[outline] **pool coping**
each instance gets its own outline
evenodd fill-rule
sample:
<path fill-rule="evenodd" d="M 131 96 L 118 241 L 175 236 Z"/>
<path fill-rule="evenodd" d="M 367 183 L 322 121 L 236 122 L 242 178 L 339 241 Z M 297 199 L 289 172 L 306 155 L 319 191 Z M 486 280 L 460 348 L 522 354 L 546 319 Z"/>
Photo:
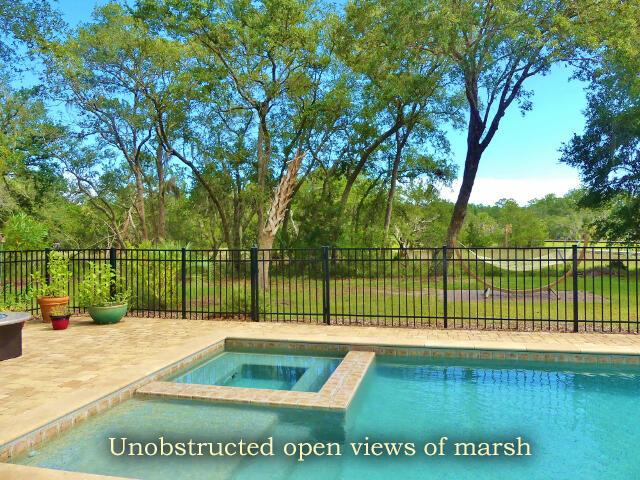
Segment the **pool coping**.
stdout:
<path fill-rule="evenodd" d="M 226 403 L 235 403 L 274 407 L 301 408 L 345 412 L 348 408 L 370 366 L 373 362 L 375 354 L 369 351 L 358 351 L 354 350 L 348 352 L 318 392 L 308 392 L 208 385 L 179 383 L 166 381 L 153 381 L 138 389 L 136 393 L 145 397 L 160 398 L 182 399 Z"/>
<path fill-rule="evenodd" d="M 612 351 L 605 348 L 586 348 L 576 351 L 552 347 L 516 348 L 509 344 L 489 347 L 478 345 L 471 346 L 467 344 L 453 345 L 429 344 L 412 345 L 389 342 L 353 341 L 345 342 L 326 340 L 288 340 L 276 337 L 257 338 L 230 336 L 225 339 L 225 345 L 231 348 L 298 350 L 309 353 L 337 354 L 345 354 L 350 351 L 371 351 L 380 356 L 412 356 L 432 358 L 457 358 L 487 360 L 506 360 L 535 361 L 566 363 L 586 363 L 640 365 L 640 353 L 631 349 L 622 349 Z"/>
<path fill-rule="evenodd" d="M 632 346 L 582 343 L 577 349 L 566 344 L 556 345 L 550 343 L 529 345 L 514 338 L 514 342 L 480 340 L 476 341 L 440 339 L 429 341 L 422 339 L 402 338 L 392 341 L 373 340 L 363 328 L 361 339 L 349 334 L 338 335 L 334 338 L 319 338 L 309 339 L 310 334 L 287 333 L 270 335 L 243 335 L 236 332 L 215 340 L 211 344 L 109 393 L 11 440 L 0 445 L 0 473 L 5 473 L 3 463 L 24 453 L 27 449 L 51 439 L 78 423 L 132 397 L 138 389 L 151 382 L 170 375 L 222 350 L 228 345 L 232 347 L 243 345 L 247 348 L 281 348 L 311 352 L 315 349 L 325 353 L 369 350 L 378 355 L 403 356 L 416 356 L 430 358 L 467 358 L 487 360 L 529 360 L 533 361 L 640 365 L 640 351 Z M 574 334 L 582 336 L 591 334 Z"/>

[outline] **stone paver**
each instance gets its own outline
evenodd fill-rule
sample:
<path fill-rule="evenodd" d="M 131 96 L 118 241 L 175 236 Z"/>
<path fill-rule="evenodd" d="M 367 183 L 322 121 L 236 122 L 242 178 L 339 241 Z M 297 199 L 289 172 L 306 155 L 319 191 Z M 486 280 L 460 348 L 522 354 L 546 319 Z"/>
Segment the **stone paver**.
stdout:
<path fill-rule="evenodd" d="M 640 355 L 640 336 L 636 335 L 511 332 L 440 330 L 417 330 L 398 328 L 360 327 L 240 322 L 129 318 L 116 325 L 98 326 L 83 318 L 74 318 L 68 330 L 54 332 L 50 326 L 40 323 L 27 323 L 23 333 L 23 357 L 0 362 L 0 451 L 7 444 L 105 397 L 198 352 L 204 351 L 227 338 L 256 339 L 267 341 L 317 342 L 356 345 L 393 345 L 442 349 L 467 349 Z M 0 478 L 9 478 L 4 464 L 0 464 Z"/>

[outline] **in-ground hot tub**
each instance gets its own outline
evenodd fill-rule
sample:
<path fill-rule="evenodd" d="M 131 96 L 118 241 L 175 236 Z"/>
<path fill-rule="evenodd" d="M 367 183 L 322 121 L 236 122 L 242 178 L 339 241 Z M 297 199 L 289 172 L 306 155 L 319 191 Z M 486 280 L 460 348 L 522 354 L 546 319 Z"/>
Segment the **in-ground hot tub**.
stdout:
<path fill-rule="evenodd" d="M 22 356 L 22 330 L 25 321 L 29 320 L 31 316 L 28 312 L 6 312 L 0 314 L 0 361 Z"/>

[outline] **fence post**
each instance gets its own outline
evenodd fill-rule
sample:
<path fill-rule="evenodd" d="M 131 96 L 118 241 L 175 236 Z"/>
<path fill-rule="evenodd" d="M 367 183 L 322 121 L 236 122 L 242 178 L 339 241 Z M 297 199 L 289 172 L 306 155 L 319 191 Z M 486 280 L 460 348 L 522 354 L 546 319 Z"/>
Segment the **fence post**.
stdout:
<path fill-rule="evenodd" d="M 322 257 L 322 271 L 323 275 L 322 288 L 323 310 L 323 322 L 328 325 L 330 324 L 330 282 L 329 259 L 329 246 L 323 246 L 321 251 Z"/>
<path fill-rule="evenodd" d="M 443 283 L 443 306 L 444 314 L 443 312 L 444 320 L 444 329 L 448 328 L 448 248 L 446 244 L 442 248 L 442 261 Z"/>
<path fill-rule="evenodd" d="M 579 327 L 578 323 L 579 311 L 578 286 L 578 246 L 574 244 L 572 247 L 572 266 L 573 288 L 573 331 L 578 333 Z"/>
<path fill-rule="evenodd" d="M 44 262 L 45 262 L 44 266 L 45 270 L 45 281 L 48 286 L 50 283 L 51 278 L 49 268 L 50 256 L 50 252 L 51 252 L 50 248 L 45 248 L 45 257 Z"/>
<path fill-rule="evenodd" d="M 250 249 L 250 277 L 251 299 L 251 320 L 256 322 L 259 321 L 259 309 L 258 286 L 258 272 L 259 268 L 258 263 L 258 248 L 255 246 Z"/>
<path fill-rule="evenodd" d="M 186 249 L 184 246 L 181 251 L 181 298 L 182 316 L 183 320 L 187 318 L 187 312 L 186 277 Z"/>
<path fill-rule="evenodd" d="M 110 247 L 109 254 L 109 258 L 110 268 L 114 275 L 110 283 L 110 294 L 112 299 L 116 294 L 116 274 L 117 276 L 116 267 L 116 251 L 115 247 Z"/>

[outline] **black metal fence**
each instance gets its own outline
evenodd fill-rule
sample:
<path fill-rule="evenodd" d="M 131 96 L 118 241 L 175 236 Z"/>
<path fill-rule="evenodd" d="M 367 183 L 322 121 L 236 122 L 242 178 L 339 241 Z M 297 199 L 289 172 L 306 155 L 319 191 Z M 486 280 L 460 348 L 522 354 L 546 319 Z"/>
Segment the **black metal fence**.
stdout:
<path fill-rule="evenodd" d="M 130 315 L 209 319 L 229 318 L 246 320 L 382 326 L 492 329 L 503 330 L 638 332 L 640 325 L 638 267 L 639 247 L 574 245 L 530 248 L 452 248 L 378 249 L 347 248 L 208 250 L 151 250 L 133 249 L 59 250 L 69 261 L 71 276 L 68 287 L 72 310 L 79 312 L 85 311 L 75 300 L 78 286 L 90 262 L 108 262 L 124 280 L 131 293 Z M 38 271 L 46 275 L 50 250 L 42 251 L 5 251 L 0 254 L 0 276 L 4 300 L 15 294 L 28 294 L 31 274 Z M 30 309 L 37 311 L 35 300 L 30 299 Z"/>

